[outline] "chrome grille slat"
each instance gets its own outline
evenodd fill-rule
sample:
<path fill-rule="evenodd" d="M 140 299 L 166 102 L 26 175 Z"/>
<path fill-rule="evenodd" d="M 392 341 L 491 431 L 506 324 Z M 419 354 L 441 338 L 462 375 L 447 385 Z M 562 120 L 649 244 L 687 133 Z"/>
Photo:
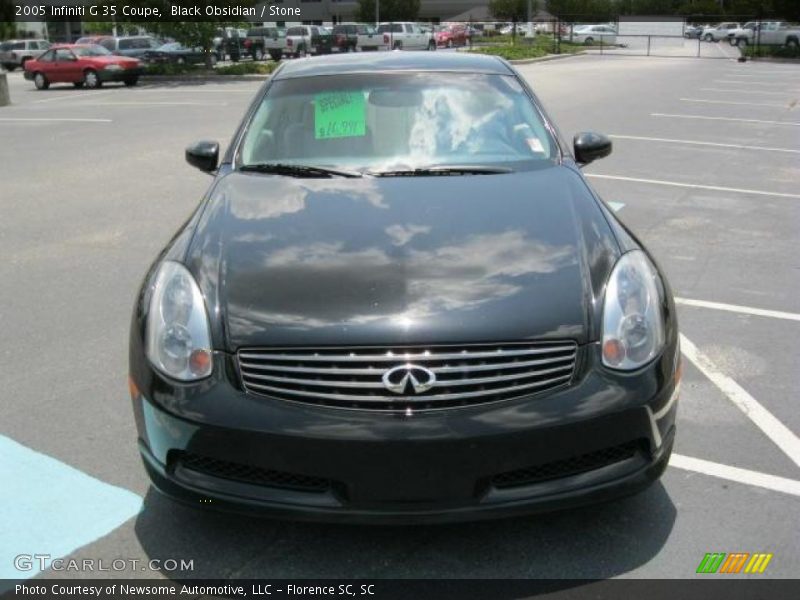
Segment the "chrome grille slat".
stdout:
<path fill-rule="evenodd" d="M 333 394 L 303 390 L 294 393 L 300 396 L 311 396 L 323 399 L 352 402 L 356 401 L 363 402 L 385 402 L 409 404 L 412 402 L 404 401 L 404 396 L 380 396 Z M 476 392 L 470 392 L 447 394 L 438 394 L 427 396 L 415 396 L 412 401 L 428 400 L 433 401 L 464 399 L 487 395 L 486 390 Z M 491 390 L 491 393 L 504 393 L 525 390 L 545 385 L 570 378 L 571 374 L 534 383 Z M 287 392 L 286 388 L 281 388 L 250 383 L 250 387 L 276 392 Z"/>
<path fill-rule="evenodd" d="M 574 350 L 574 346 L 563 345 L 559 347 L 551 347 L 544 349 L 537 349 L 533 347 L 523 350 L 506 350 L 500 349 L 488 352 L 469 352 L 465 350 L 458 353 L 405 353 L 401 352 L 390 354 L 357 354 L 353 353 L 343 354 L 256 354 L 246 351 L 238 352 L 241 359 L 285 360 L 303 362 L 387 362 L 406 361 L 470 359 L 541 354 L 570 351 Z"/>
<path fill-rule="evenodd" d="M 266 365 L 240 360 L 242 368 L 259 370 L 278 371 L 290 373 L 350 375 L 375 375 L 382 374 L 385 368 L 348 368 L 330 367 L 326 368 L 304 367 L 296 367 L 276 364 Z M 476 365 L 437 367 L 430 368 L 438 374 L 443 373 L 454 373 L 522 368 L 526 367 L 574 360 L 575 349 L 573 348 L 570 354 L 553 358 L 541 359 L 529 361 L 522 361 L 507 363 L 495 363 Z"/>
<path fill-rule="evenodd" d="M 557 341 L 553 342 L 519 342 L 457 346 L 425 346 L 322 348 L 287 348 L 243 349 L 237 353 L 244 389 L 249 393 L 287 400 L 335 407 L 392 410 L 425 410 L 469 405 L 510 399 L 544 391 L 569 384 L 574 374 L 578 348 L 574 342 Z M 416 392 L 410 386 L 396 394 L 383 384 L 383 375 L 389 370 L 411 365 L 429 373 L 431 385 Z"/>
<path fill-rule="evenodd" d="M 336 387 L 386 390 L 381 380 L 364 382 L 304 379 L 296 378 L 288 378 L 277 376 L 258 374 L 248 374 L 246 378 L 282 383 L 289 383 L 306 386 L 329 387 Z M 572 364 L 567 366 L 543 370 L 532 373 L 516 373 L 508 375 L 470 379 L 455 379 L 437 380 L 432 386 L 437 388 L 468 385 L 477 385 L 530 378 L 530 377 L 553 373 L 567 369 L 571 372 Z M 434 368 L 429 369 L 438 375 L 438 371 Z M 379 371 L 375 375 L 383 374 Z"/>

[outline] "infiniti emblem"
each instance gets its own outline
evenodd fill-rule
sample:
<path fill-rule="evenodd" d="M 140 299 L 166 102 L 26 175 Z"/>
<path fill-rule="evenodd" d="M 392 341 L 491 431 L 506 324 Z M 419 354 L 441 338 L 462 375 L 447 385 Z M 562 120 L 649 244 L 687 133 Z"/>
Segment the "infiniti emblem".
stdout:
<path fill-rule="evenodd" d="M 382 377 L 382 382 L 387 389 L 397 394 L 404 394 L 409 393 L 409 385 L 413 394 L 419 394 L 432 388 L 436 381 L 436 376 L 432 371 L 418 365 L 410 364 L 405 364 L 386 371 Z"/>

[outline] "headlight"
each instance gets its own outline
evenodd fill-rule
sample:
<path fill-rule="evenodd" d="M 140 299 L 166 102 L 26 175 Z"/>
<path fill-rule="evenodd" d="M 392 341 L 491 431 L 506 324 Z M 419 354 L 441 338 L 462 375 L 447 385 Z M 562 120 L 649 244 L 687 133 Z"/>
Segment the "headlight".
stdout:
<path fill-rule="evenodd" d="M 105 70 L 113 71 L 122 70 L 121 66 L 117 64 L 110 64 L 106 66 L 105 65 Z"/>
<path fill-rule="evenodd" d="M 160 371 L 173 378 L 185 381 L 197 380 L 209 376 L 213 367 L 208 318 L 203 298 L 193 277 L 184 266 L 176 262 L 166 261 L 160 267 L 156 277 L 147 320 L 146 339 L 146 354 L 151 363 Z"/>
<path fill-rule="evenodd" d="M 603 313 L 602 358 L 605 365 L 614 369 L 631 370 L 639 368 L 654 358 L 661 350 L 664 344 L 664 319 L 662 304 L 663 287 L 658 274 L 644 252 L 637 250 L 625 254 L 619 259 L 612 272 L 606 288 Z"/>

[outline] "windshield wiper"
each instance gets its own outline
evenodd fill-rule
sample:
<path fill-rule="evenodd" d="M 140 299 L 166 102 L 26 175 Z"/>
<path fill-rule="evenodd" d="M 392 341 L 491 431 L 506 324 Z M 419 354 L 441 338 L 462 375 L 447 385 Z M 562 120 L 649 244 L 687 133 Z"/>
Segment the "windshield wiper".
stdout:
<path fill-rule="evenodd" d="M 361 172 L 308 165 L 304 165 L 285 163 L 255 163 L 257 164 L 242 165 L 240 168 L 241 171 L 264 173 L 269 173 L 293 177 L 329 178 L 336 176 L 352 178 L 358 178 L 363 176 Z"/>
<path fill-rule="evenodd" d="M 488 174 L 498 174 L 511 173 L 513 170 L 507 167 L 488 166 L 478 165 L 439 165 L 441 166 L 422 167 L 411 169 L 388 170 L 384 171 L 367 172 L 367 174 L 377 177 L 389 177 L 455 175 Z"/>

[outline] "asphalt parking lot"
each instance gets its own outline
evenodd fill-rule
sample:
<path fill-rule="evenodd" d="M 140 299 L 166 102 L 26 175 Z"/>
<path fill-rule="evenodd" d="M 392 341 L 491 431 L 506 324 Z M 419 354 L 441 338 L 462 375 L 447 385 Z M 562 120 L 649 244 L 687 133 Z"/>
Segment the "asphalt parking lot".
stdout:
<path fill-rule="evenodd" d="M 183 162 L 183 147 L 197 139 L 229 140 L 259 81 L 185 83 L 86 91 L 58 86 L 40 93 L 17 72 L 8 75 L 14 105 L 0 109 L 0 356 L 0 473 L 4 511 L 0 511 L 0 578 L 34 575 L 14 570 L 12 559 L 21 553 L 142 562 L 121 572 L 41 573 L 42 577 L 153 576 L 140 565 L 151 559 L 193 560 L 193 570 L 162 571 L 172 577 L 302 577 L 691 578 L 706 552 L 768 552 L 774 555 L 763 577 L 796 577 L 800 570 L 800 413 L 797 409 L 800 365 L 795 344 L 800 328 L 800 239 L 800 65 L 703 59 L 582 56 L 519 67 L 566 136 L 591 128 L 614 136 L 614 154 L 586 168 L 594 186 L 654 253 L 669 276 L 677 299 L 685 360 L 675 456 L 663 479 L 643 494 L 611 504 L 549 515 L 475 524 L 402 528 L 301 524 L 219 515 L 176 505 L 151 490 L 136 450 L 134 423 L 126 390 L 128 325 L 135 291 L 149 263 L 194 207 L 210 180 Z"/>

